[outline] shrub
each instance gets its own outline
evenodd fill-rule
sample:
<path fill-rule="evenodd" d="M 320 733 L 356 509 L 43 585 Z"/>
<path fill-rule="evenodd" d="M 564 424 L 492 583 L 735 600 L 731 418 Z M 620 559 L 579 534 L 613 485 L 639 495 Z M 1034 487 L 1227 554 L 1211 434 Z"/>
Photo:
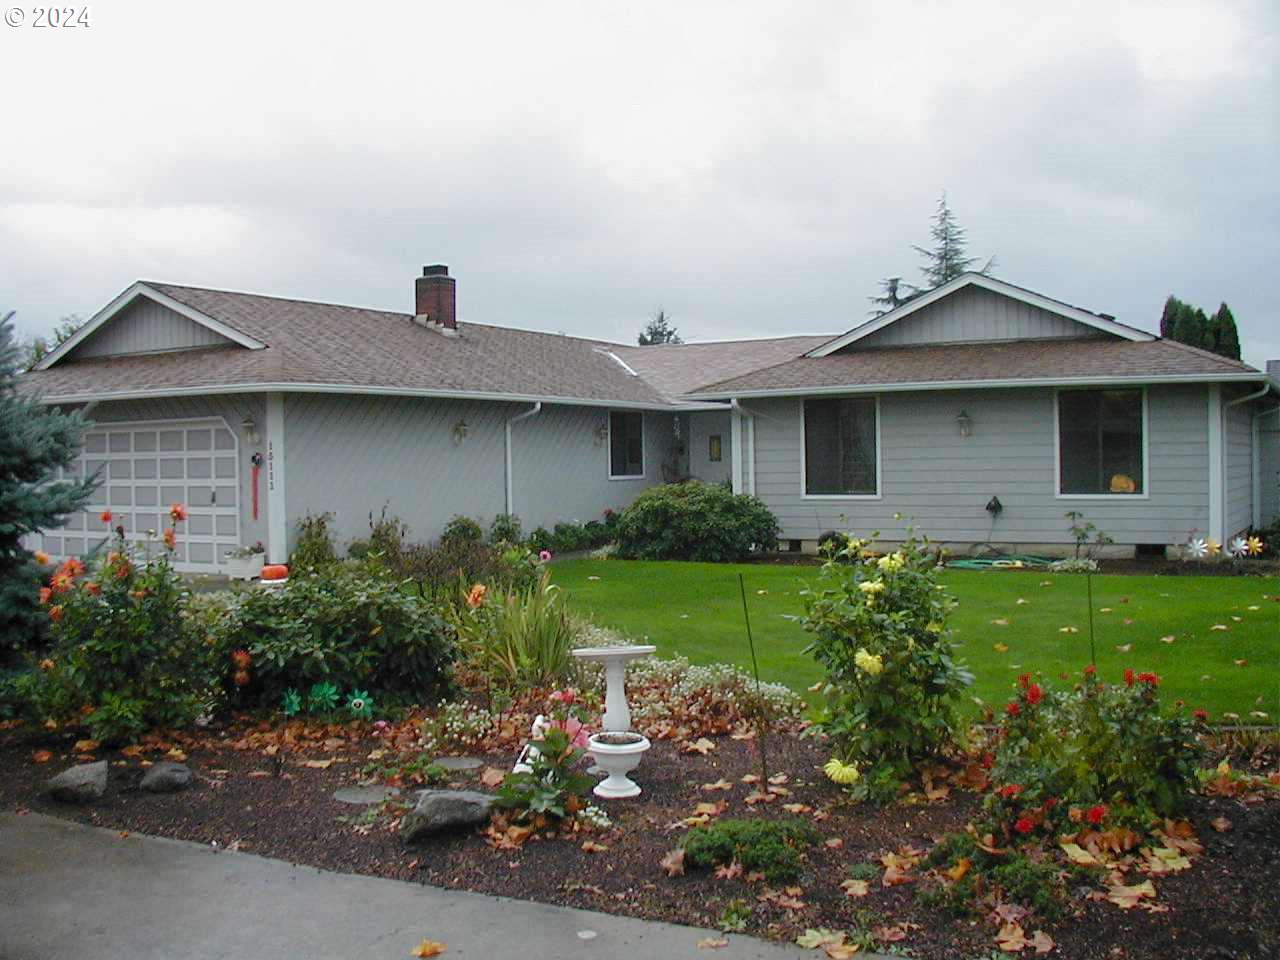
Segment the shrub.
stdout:
<path fill-rule="evenodd" d="M 454 631 L 430 603 L 403 591 L 397 581 L 359 566 L 334 565 L 321 574 L 293 576 L 280 588 L 239 594 L 221 623 L 218 645 L 229 673 L 232 667 L 251 674 L 244 679 L 232 677 L 247 695 L 275 704 L 290 689 L 308 689 L 320 682 L 420 697 L 448 683 L 450 666 L 455 654 Z M 242 666 L 243 653 L 250 661 Z"/>
<path fill-rule="evenodd" d="M 479 544 L 484 541 L 484 531 L 478 522 L 470 518 L 460 515 L 454 515 L 447 524 L 441 536 L 441 543 L 461 542 Z"/>
<path fill-rule="evenodd" d="M 414 581 L 421 595 L 460 604 L 473 586 L 479 583 L 498 591 L 526 589 L 536 581 L 542 570 L 537 557 L 521 546 L 498 547 L 470 541 L 448 540 L 434 546 L 411 545 L 383 561 L 394 576 Z"/>
<path fill-rule="evenodd" d="M 855 798 L 891 796 L 917 764 L 934 757 L 954 741 L 959 727 L 955 701 L 973 678 L 956 662 L 945 621 L 957 602 L 941 589 L 936 558 L 928 552 L 927 542 L 910 533 L 896 552 L 877 559 L 867 554 L 865 541 L 850 539 L 824 563 L 817 588 L 802 592 L 806 611 L 802 625 L 815 637 L 806 649 L 824 667 L 826 706 L 818 727 L 830 736 L 835 755 L 827 773 L 835 781 L 849 785 Z"/>
<path fill-rule="evenodd" d="M 761 871 L 767 880 L 774 882 L 793 880 L 798 877 L 801 869 L 801 852 L 819 839 L 818 831 L 808 822 L 797 819 L 770 820 L 754 819 L 727 819 L 690 830 L 684 844 L 685 864 L 694 867 L 708 867 L 739 862 L 746 872 Z"/>
<path fill-rule="evenodd" d="M 522 541 L 523 532 L 520 518 L 516 515 L 503 513 L 495 516 L 490 526 L 489 535 L 489 542 L 494 545 L 519 545 Z"/>
<path fill-rule="evenodd" d="M 984 898 L 991 901 L 1016 903 L 1035 911 L 1047 919 L 1056 919 L 1062 915 L 1066 899 L 1059 866 L 1051 860 L 1035 860 L 1019 850 L 1005 850 L 995 853 L 983 848 L 970 833 L 952 833 L 944 836 L 926 858 L 926 865 L 935 869 L 918 890 L 918 897 L 924 904 L 942 907 L 960 915 L 977 913 Z"/>
<path fill-rule="evenodd" d="M 584 808 L 586 792 L 596 783 L 593 777 L 574 769 L 583 756 L 583 751 L 574 744 L 569 733 L 561 727 L 553 726 L 545 730 L 541 739 L 530 743 L 537 752 L 531 757 L 528 772 L 508 773 L 495 795 L 495 804 L 518 811 L 518 819 L 536 819 L 540 817 L 564 818 Z"/>
<path fill-rule="evenodd" d="M 186 614 L 187 596 L 169 560 L 176 536 L 173 529 L 165 531 L 165 549 L 147 557 L 151 544 L 136 549 L 119 536 L 91 572 L 77 561 L 68 560 L 53 577 L 46 594 L 52 643 L 39 683 L 30 690 L 36 711 L 49 719 L 65 719 L 71 710 L 89 706 L 88 724 L 95 738 L 110 743 L 122 742 L 152 727 L 182 727 L 195 719 L 211 692 L 215 672 L 214 651 L 198 637 Z M 175 524 L 183 515 L 182 507 L 174 505 Z"/>
<path fill-rule="evenodd" d="M 1068 691 L 1049 689 L 1023 674 L 1017 695 L 1005 708 L 990 776 L 993 786 L 985 801 L 986 825 L 995 835 L 1020 839 L 1046 831 L 1069 831 L 1082 822 L 1097 826 L 1128 822 L 1143 828 L 1154 819 L 1171 817 L 1181 812 L 1189 796 L 1201 751 L 1197 742 L 1195 722 L 1178 712 L 1163 714 L 1160 709 L 1156 674 L 1126 671 L 1123 685 L 1110 685 L 1098 680 L 1095 670 L 1087 669 L 1082 683 Z"/>
<path fill-rule="evenodd" d="M 764 504 L 754 496 L 734 494 L 722 485 L 688 481 L 647 488 L 621 515 L 617 524 L 619 556 L 635 559 L 676 559 L 716 562 L 740 561 L 755 553 L 774 550 L 779 531 L 776 519 Z"/>
<path fill-rule="evenodd" d="M 570 652 L 575 644 L 576 634 L 574 623 L 560 597 L 559 588 L 549 582 L 549 575 L 544 572 L 538 582 L 529 588 L 506 595 L 496 595 L 486 588 L 473 591 L 466 609 L 459 614 L 459 630 L 468 651 L 484 671 L 508 684 L 534 686 L 552 684 L 568 676 L 571 662 Z"/>
<path fill-rule="evenodd" d="M 297 574 L 321 570 L 336 563 L 338 559 L 329 526 L 334 518 L 332 513 L 327 512 L 317 515 L 307 514 L 298 523 L 295 547 L 289 561 L 291 573 Z"/>

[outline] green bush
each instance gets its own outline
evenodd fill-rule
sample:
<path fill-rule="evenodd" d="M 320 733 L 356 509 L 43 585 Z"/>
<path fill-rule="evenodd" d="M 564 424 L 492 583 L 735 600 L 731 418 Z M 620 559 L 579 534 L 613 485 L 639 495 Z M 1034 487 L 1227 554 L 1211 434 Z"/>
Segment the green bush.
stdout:
<path fill-rule="evenodd" d="M 357 565 L 334 565 L 319 573 L 292 577 L 282 587 L 237 594 L 215 628 L 225 670 L 245 696 L 275 705 L 289 689 L 305 690 L 320 682 L 332 682 L 343 689 L 358 688 L 422 698 L 447 685 L 455 652 L 454 632 L 433 604 L 404 591 L 397 580 Z M 248 653 L 248 663 L 240 665 L 244 653 Z"/>
<path fill-rule="evenodd" d="M 549 582 L 549 575 L 544 571 L 537 584 L 506 595 L 489 590 L 472 596 L 469 603 L 458 611 L 458 630 L 468 654 L 485 672 L 507 684 L 526 686 L 550 685 L 566 678 L 572 666 L 571 651 L 578 635 L 578 628 L 562 601 L 559 588 Z"/>
<path fill-rule="evenodd" d="M 998 836 L 1020 841 L 1043 833 L 1074 830 L 1079 822 L 1102 828 L 1126 822 L 1140 829 L 1157 819 L 1181 814 L 1189 798 L 1202 752 L 1196 737 L 1196 722 L 1179 711 L 1164 713 L 1160 710 L 1157 675 L 1126 670 L 1123 684 L 1112 685 L 1100 681 L 1092 668 L 1086 668 L 1082 683 L 1067 691 L 1046 688 L 1026 674 L 1019 679 L 1019 691 L 1005 708 L 990 776 L 992 788 L 985 801 L 986 828 Z"/>
<path fill-rule="evenodd" d="M 973 678 L 956 661 L 946 622 L 956 602 L 941 589 L 937 559 L 928 552 L 927 543 L 910 534 L 896 552 L 877 559 L 866 554 L 867 542 L 849 538 L 841 548 L 832 550 L 815 587 L 802 593 L 806 611 L 802 626 L 815 637 L 806 649 L 824 669 L 827 678 L 823 691 L 826 702 L 818 727 L 830 737 L 834 755 L 827 774 L 848 787 L 856 798 L 888 799 L 910 775 L 916 764 L 932 759 L 954 741 L 960 727 L 956 701 Z"/>
<path fill-rule="evenodd" d="M 474 585 L 481 584 L 498 592 L 526 589 L 536 582 L 541 570 L 538 558 L 523 546 L 493 546 L 482 543 L 459 540 L 447 540 L 435 545 L 409 545 L 384 561 L 390 572 L 400 578 L 413 581 L 422 596 L 460 604 Z"/>
<path fill-rule="evenodd" d="M 619 557 L 652 560 L 673 559 L 716 562 L 742 561 L 755 553 L 770 551 L 776 548 L 779 529 L 776 519 L 764 504 L 754 496 L 734 494 L 723 485 L 689 481 L 652 487 L 644 491 L 619 517 L 616 530 Z"/>
<path fill-rule="evenodd" d="M 819 839 L 818 831 L 806 821 L 795 819 L 772 820 L 754 819 L 725 819 L 690 831 L 684 843 L 685 865 L 696 867 L 708 867 L 739 862 L 746 872 L 759 871 L 771 882 L 789 881 L 798 877 L 802 866 L 801 852 Z"/>
<path fill-rule="evenodd" d="M 522 526 L 519 516 L 503 513 L 495 516 L 490 526 L 489 535 L 489 542 L 495 546 L 504 545 L 509 546 L 521 544 L 523 535 Z"/>
<path fill-rule="evenodd" d="M 454 515 L 447 524 L 441 536 L 441 543 L 461 542 L 479 544 L 484 541 L 484 532 L 481 526 L 477 521 L 462 515 Z"/>
<path fill-rule="evenodd" d="M 1066 899 L 1060 867 L 1054 861 L 1033 859 L 1019 850 L 1003 850 L 996 854 L 983 849 L 970 833 L 950 833 L 941 838 L 926 858 L 926 866 L 934 868 L 917 891 L 918 898 L 926 905 L 940 907 L 962 916 L 985 912 L 983 905 L 989 899 L 1020 904 L 1051 921 L 1063 915 Z M 948 883 L 941 879 L 946 870 L 960 873 L 959 879 Z"/>
<path fill-rule="evenodd" d="M 193 721 L 212 694 L 215 671 L 215 653 L 193 628 L 186 614 L 187 596 L 170 562 L 171 541 L 154 556 L 146 557 L 146 548 L 133 548 L 120 537 L 90 572 L 76 561 L 67 561 L 53 577 L 46 596 L 53 645 L 28 691 L 34 711 L 48 719 L 68 719 L 72 711 L 89 706 L 88 723 L 94 737 L 113 744 L 155 727 L 182 727 Z"/>
<path fill-rule="evenodd" d="M 334 518 L 332 513 L 328 512 L 316 515 L 307 514 L 298 523 L 295 547 L 289 559 L 290 574 L 322 570 L 338 561 L 329 525 Z"/>

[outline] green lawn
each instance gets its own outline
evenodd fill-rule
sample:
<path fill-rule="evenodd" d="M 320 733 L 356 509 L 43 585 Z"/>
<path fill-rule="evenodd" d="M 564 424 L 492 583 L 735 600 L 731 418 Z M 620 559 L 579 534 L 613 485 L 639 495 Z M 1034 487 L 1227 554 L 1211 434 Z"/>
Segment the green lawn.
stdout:
<path fill-rule="evenodd" d="M 1162 693 L 1218 715 L 1229 710 L 1246 719 L 1252 710 L 1280 713 L 1280 604 L 1269 599 L 1280 592 L 1277 580 L 1245 577 L 1098 576 L 1093 578 L 1097 663 L 1104 679 L 1119 680 L 1125 667 L 1155 671 L 1163 678 Z M 571 605 L 602 623 L 657 645 L 660 655 L 683 654 L 695 663 L 726 662 L 750 665 L 738 585 L 739 572 L 744 576 L 762 678 L 784 683 L 800 691 L 819 679 L 818 667 L 802 653 L 807 637 L 800 625 L 785 618 L 802 611 L 798 592 L 818 575 L 815 567 L 567 559 L 553 564 L 553 579 L 565 589 Z M 1050 679 L 1065 671 L 1075 677 L 1089 659 L 1086 577 L 1066 574 L 947 571 L 943 581 L 961 602 L 951 621 L 962 657 L 976 675 L 976 695 L 990 702 L 1003 702 L 1020 671 L 1038 671 Z M 1066 625 L 1078 628 L 1075 634 L 1060 632 Z M 1216 623 L 1230 628 L 1223 632 L 1210 629 Z"/>

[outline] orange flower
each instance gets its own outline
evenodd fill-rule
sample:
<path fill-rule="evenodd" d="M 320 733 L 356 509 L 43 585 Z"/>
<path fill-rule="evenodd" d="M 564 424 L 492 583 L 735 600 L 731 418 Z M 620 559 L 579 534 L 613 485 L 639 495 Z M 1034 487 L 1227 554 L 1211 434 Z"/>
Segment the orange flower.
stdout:
<path fill-rule="evenodd" d="M 59 572 L 65 573 L 74 578 L 83 575 L 86 569 L 84 563 L 77 558 L 73 557 L 66 559 L 59 569 Z"/>
<path fill-rule="evenodd" d="M 172 522 L 176 523 L 184 521 L 188 518 L 187 508 L 182 503 L 175 503 L 171 505 L 169 512 Z"/>
<path fill-rule="evenodd" d="M 108 509 L 103 511 L 100 515 L 100 519 L 103 523 L 109 525 L 113 519 L 113 513 Z"/>
<path fill-rule="evenodd" d="M 36 563 L 42 566 L 47 566 L 51 564 L 51 559 L 49 555 L 43 551 L 36 551 L 34 554 L 34 558 Z"/>
<path fill-rule="evenodd" d="M 63 616 L 63 606 L 59 604 L 51 607 L 48 612 L 50 619 L 55 623 L 60 621 Z"/>
<path fill-rule="evenodd" d="M 39 668 L 45 672 L 49 672 L 55 668 L 55 663 L 52 659 L 46 658 L 39 661 Z"/>
<path fill-rule="evenodd" d="M 236 685 L 241 687 L 246 686 L 250 683 L 251 679 L 250 673 L 246 670 L 237 670 L 233 675 L 233 680 Z"/>
<path fill-rule="evenodd" d="M 231 653 L 231 660 L 238 670 L 245 670 L 249 668 L 252 662 L 251 656 L 247 650 L 241 649 L 237 649 Z"/>
<path fill-rule="evenodd" d="M 149 592 L 145 589 L 137 589 L 139 590 L 132 591 L 130 595 L 136 600 L 140 601 L 146 598 Z"/>
<path fill-rule="evenodd" d="M 42 606 L 48 603 L 52 596 L 53 590 L 49 587 L 41 587 L 39 590 L 39 602 Z"/>
<path fill-rule="evenodd" d="M 101 588 L 99 584 L 95 582 L 86 582 L 85 587 L 86 591 L 94 596 L 101 596 Z"/>
<path fill-rule="evenodd" d="M 115 575 L 118 580 L 127 580 L 132 571 L 130 562 L 126 559 L 121 559 L 118 564 L 115 571 Z"/>
<path fill-rule="evenodd" d="M 483 604 L 487 591 L 487 585 L 476 583 L 470 590 L 466 598 L 467 605 L 473 609 L 479 608 Z"/>
<path fill-rule="evenodd" d="M 176 549 L 176 530 L 172 526 L 164 530 L 162 537 L 167 548 L 172 551 L 172 550 Z"/>
<path fill-rule="evenodd" d="M 73 578 L 68 574 L 64 572 L 57 572 L 51 579 L 50 584 L 53 593 L 58 594 L 66 592 L 70 590 L 74 584 Z"/>

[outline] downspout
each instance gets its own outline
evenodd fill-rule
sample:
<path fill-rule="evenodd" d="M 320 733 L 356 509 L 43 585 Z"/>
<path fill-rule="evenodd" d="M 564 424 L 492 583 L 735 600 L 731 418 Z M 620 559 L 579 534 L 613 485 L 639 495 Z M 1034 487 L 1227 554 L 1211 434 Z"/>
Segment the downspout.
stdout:
<path fill-rule="evenodd" d="M 514 424 L 537 415 L 542 409 L 542 401 L 537 401 L 529 410 L 507 420 L 505 424 L 505 513 L 510 516 L 513 512 L 513 463 L 512 440 L 512 428 Z"/>
<path fill-rule="evenodd" d="M 1251 421 L 1251 524 L 1255 529 L 1261 525 L 1261 493 L 1260 434 L 1258 424 L 1259 417 L 1271 411 L 1264 411 L 1264 414 L 1254 414 Z M 1237 398 L 1222 405 L 1224 411 L 1233 407 L 1263 398 L 1271 391 L 1272 385 L 1267 381 L 1258 391 Z M 1224 525 L 1223 534 L 1228 533 Z"/>
<path fill-rule="evenodd" d="M 736 472 L 739 476 L 739 488 L 735 492 L 755 494 L 755 453 L 754 434 L 755 414 L 743 407 L 737 398 L 731 398 L 730 403 L 731 410 L 739 419 L 738 428 L 734 431 Z"/>

